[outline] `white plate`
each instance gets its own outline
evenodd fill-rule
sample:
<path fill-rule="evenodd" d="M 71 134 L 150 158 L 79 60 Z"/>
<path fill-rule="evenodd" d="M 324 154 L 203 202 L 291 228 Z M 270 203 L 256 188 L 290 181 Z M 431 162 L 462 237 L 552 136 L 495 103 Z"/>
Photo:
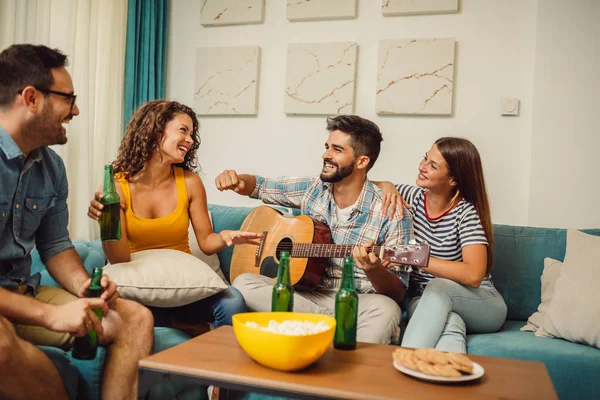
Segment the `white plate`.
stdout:
<path fill-rule="evenodd" d="M 403 366 L 399 364 L 395 361 L 393 361 L 393 364 L 396 369 L 406 374 L 414 377 L 420 379 L 428 381 L 437 382 L 461 382 L 473 380 L 480 378 L 484 375 L 484 368 L 479 364 L 473 361 L 473 373 L 468 375 L 463 375 L 460 377 L 445 377 L 429 375 L 422 372 L 413 370 L 409 368 Z"/>

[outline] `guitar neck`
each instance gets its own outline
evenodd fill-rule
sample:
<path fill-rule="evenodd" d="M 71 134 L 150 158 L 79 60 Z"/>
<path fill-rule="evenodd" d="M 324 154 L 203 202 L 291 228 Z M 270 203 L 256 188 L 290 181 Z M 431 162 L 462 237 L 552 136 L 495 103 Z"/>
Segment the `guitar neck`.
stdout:
<path fill-rule="evenodd" d="M 351 256 L 353 251 L 354 245 L 330 244 L 300 243 L 294 243 L 291 253 L 291 257 L 302 258 L 343 258 L 347 256 Z M 370 246 L 367 250 L 375 253 L 379 256 L 383 246 Z"/>

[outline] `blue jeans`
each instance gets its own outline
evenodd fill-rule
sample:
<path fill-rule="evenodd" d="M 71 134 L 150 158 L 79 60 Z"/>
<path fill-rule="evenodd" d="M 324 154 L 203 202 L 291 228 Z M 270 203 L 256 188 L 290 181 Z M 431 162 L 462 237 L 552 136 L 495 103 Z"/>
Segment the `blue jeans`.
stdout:
<path fill-rule="evenodd" d="M 170 308 L 148 307 L 152 312 L 155 320 L 155 326 L 159 326 L 172 327 L 172 322 L 173 318 L 187 323 L 214 322 L 214 329 L 224 325 L 232 325 L 232 316 L 238 313 L 246 312 L 246 305 L 241 292 L 232 286 L 228 286 L 228 288 L 214 295 L 190 304 L 183 306 Z"/>
<path fill-rule="evenodd" d="M 500 293 L 492 286 L 481 286 L 477 288 L 469 288 L 449 279 L 435 278 L 427 284 L 421 296 L 415 297 L 410 301 L 408 309 L 409 321 L 402 342 L 402 346 L 416 348 L 435 348 L 439 350 L 466 353 L 466 337 L 467 331 L 471 333 L 485 333 L 498 331 L 504 323 L 507 313 L 507 307 Z"/>

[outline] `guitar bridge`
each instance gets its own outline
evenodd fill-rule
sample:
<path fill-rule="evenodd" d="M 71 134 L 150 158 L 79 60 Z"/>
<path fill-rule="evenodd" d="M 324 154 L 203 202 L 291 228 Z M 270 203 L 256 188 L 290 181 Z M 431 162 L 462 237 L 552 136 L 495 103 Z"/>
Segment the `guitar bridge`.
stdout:
<path fill-rule="evenodd" d="M 255 267 L 259 268 L 260 264 L 260 261 L 265 242 L 267 237 L 268 231 L 263 231 L 263 237 L 259 240 L 259 244 L 256 249 L 255 254 Z"/>

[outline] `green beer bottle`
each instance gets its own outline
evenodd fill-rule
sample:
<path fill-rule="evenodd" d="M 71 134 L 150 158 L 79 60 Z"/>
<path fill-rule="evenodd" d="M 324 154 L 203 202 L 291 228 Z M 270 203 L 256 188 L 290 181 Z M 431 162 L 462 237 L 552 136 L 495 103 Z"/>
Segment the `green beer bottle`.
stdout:
<path fill-rule="evenodd" d="M 352 256 L 347 256 L 344 260 L 342 280 L 340 287 L 336 295 L 335 304 L 335 310 L 336 328 L 334 336 L 334 348 L 342 350 L 355 350 L 357 343 L 356 339 L 357 333 L 358 299 L 355 287 L 354 278 L 354 264 Z"/>
<path fill-rule="evenodd" d="M 290 258 L 289 260 L 290 253 L 286 251 L 282 251 L 280 254 L 280 260 L 277 277 L 277 283 L 274 285 L 272 293 L 272 306 L 271 310 L 274 312 L 293 312 L 294 289 L 291 283 L 290 272 Z"/>
<path fill-rule="evenodd" d="M 117 241 L 121 239 L 120 218 L 120 199 L 118 194 L 116 191 L 114 182 L 113 169 L 112 165 L 109 164 L 105 166 L 103 192 L 102 191 L 103 197 L 99 200 L 104 206 L 100 219 L 101 241 Z"/>
<path fill-rule="evenodd" d="M 90 360 L 95 358 L 96 356 L 98 344 L 98 336 L 96 330 L 89 330 L 87 334 L 81 337 L 75 338 L 72 351 L 72 356 L 77 359 Z M 88 298 L 97 298 L 101 296 L 102 290 L 101 283 L 100 283 L 102 275 L 102 268 L 94 268 L 93 274 L 87 295 Z M 102 308 L 97 308 L 92 310 L 95 313 L 99 320 L 102 320 Z"/>

